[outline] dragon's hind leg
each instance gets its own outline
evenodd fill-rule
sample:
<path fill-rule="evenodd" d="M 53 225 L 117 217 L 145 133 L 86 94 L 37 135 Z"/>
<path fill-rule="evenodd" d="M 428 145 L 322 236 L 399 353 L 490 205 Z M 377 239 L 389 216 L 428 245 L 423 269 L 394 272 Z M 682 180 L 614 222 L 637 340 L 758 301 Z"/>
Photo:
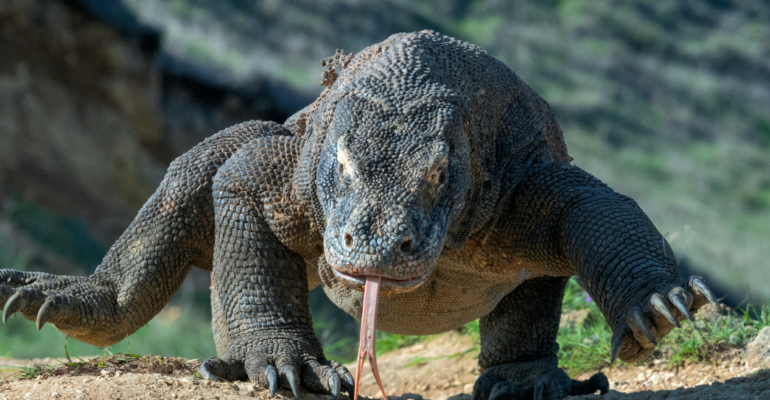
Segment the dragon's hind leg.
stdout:
<path fill-rule="evenodd" d="M 220 166 L 245 144 L 257 138 L 274 132 L 267 123 L 247 122 L 227 129 L 207 139 L 173 162 L 160 186 L 139 212 L 136 218 L 108 252 L 102 263 L 91 276 L 61 276 L 37 272 L 25 272 L 8 269 L 0 270 L 0 305 L 4 304 L 3 321 L 18 312 L 33 321 L 37 321 L 38 329 L 48 321 L 70 337 L 98 346 L 112 345 L 139 329 L 161 310 L 180 286 L 193 265 L 211 270 L 214 241 L 214 214 L 211 190 L 213 179 Z"/>

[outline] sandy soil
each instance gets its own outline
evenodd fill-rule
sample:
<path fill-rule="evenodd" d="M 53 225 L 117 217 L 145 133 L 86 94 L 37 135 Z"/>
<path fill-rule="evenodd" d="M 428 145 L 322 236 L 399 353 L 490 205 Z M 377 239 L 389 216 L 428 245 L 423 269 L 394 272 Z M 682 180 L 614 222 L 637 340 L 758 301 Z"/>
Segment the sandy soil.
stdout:
<path fill-rule="evenodd" d="M 193 378 L 200 361 L 175 358 L 146 357 L 138 358 L 117 355 L 109 359 L 93 359 L 74 368 L 62 365 L 62 360 L 12 360 L 0 358 L 0 365 L 31 366 L 35 364 L 59 364 L 32 379 L 13 379 L 8 371 L 4 372 L 6 378 L 0 381 L 0 399 L 128 399 L 141 398 L 164 399 L 221 399 L 268 398 L 267 392 L 247 382 L 219 383 Z M 750 370 L 737 351 L 732 359 L 720 365 L 691 364 L 677 370 L 659 362 L 643 366 L 603 369 L 611 383 L 611 390 L 608 395 L 575 397 L 569 399 L 636 400 L 651 399 L 770 399 L 770 370 Z M 476 352 L 469 337 L 450 332 L 427 342 L 386 354 L 379 358 L 380 369 L 387 393 L 392 397 L 414 392 L 419 395 L 405 395 L 401 399 L 469 400 L 476 376 Z M 379 392 L 367 365 L 362 383 L 362 394 L 378 398 Z M 329 396 L 305 394 L 302 400 L 321 399 L 330 400 Z M 291 393 L 285 391 L 276 397 L 280 399 L 292 399 Z"/>
<path fill-rule="evenodd" d="M 720 365 L 690 364 L 677 370 L 659 362 L 647 365 L 618 368 L 607 368 L 603 370 L 610 382 L 612 392 L 605 396 L 572 397 L 571 399 L 728 399 L 770 399 L 770 370 L 757 371 L 746 366 L 739 351 L 735 351 L 731 360 Z M 476 367 L 476 351 L 458 352 L 457 349 L 472 349 L 472 344 L 469 337 L 451 333 L 437 337 L 431 341 L 388 353 L 377 359 L 387 395 L 400 395 L 404 393 L 417 393 L 427 399 L 442 400 L 461 394 L 470 395 L 477 376 Z M 362 381 L 362 395 L 379 396 L 379 391 L 373 377 L 366 366 Z M 577 378 L 586 379 L 598 370 Z M 467 396 L 460 396 L 451 400 L 462 400 Z M 679 387 L 692 388 L 684 390 Z"/>
<path fill-rule="evenodd" d="M 12 380 L 8 371 L 3 372 L 8 378 L 0 383 L 0 400 L 13 399 L 140 399 L 235 399 L 252 398 L 269 399 L 268 393 L 247 382 L 227 383 L 214 382 L 193 378 L 201 361 L 176 358 L 145 357 L 137 358 L 118 355 L 108 359 L 91 359 L 75 368 L 61 364 L 67 360 L 12 360 L 0 358 L 0 365 L 6 366 L 11 365 L 26 367 L 31 367 L 38 361 L 59 363 L 56 366 L 40 374 L 37 378 Z M 276 397 L 288 399 L 292 398 L 290 391 Z"/>

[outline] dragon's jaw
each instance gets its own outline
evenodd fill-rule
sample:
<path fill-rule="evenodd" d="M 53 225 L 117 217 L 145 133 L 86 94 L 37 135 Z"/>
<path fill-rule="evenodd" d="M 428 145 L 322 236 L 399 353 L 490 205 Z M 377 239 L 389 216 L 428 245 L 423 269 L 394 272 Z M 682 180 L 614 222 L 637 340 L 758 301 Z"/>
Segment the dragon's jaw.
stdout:
<path fill-rule="evenodd" d="M 375 380 L 378 384 L 383 396 L 383 399 L 387 400 L 387 396 L 384 390 L 378 371 L 376 359 L 375 332 L 376 320 L 380 289 L 381 277 L 371 275 L 366 277 L 362 319 L 359 350 L 357 360 L 357 370 L 355 382 L 355 390 L 354 399 L 358 399 L 359 384 L 365 359 L 369 360 Z"/>

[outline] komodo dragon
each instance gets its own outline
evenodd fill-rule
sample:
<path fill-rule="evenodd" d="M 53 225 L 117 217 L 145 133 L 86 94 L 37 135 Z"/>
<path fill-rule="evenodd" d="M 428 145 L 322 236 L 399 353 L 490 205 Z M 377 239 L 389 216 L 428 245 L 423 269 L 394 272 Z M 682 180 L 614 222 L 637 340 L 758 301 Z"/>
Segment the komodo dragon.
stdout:
<path fill-rule="evenodd" d="M 202 375 L 215 379 L 250 379 L 273 392 L 280 387 L 333 394 L 355 391 L 352 376 L 341 364 L 326 359 L 312 328 L 307 292 L 320 284 L 330 299 L 349 314 L 360 319 L 366 303 L 359 360 L 372 357 L 374 327 L 393 333 L 412 335 L 440 334 L 480 317 L 481 347 L 478 364 L 480 375 L 473 389 L 473 399 L 555 399 L 609 389 L 607 379 L 601 372 L 586 381 L 571 380 L 557 365 L 557 333 L 565 284 L 576 274 L 613 329 L 611 357 L 633 362 L 647 358 L 661 338 L 708 301 L 716 301 L 699 276 L 680 281 L 675 258 L 669 245 L 633 200 L 619 194 L 580 168 L 571 165 L 561 131 L 550 106 L 501 62 L 476 46 L 428 31 L 395 35 L 350 57 L 342 51 L 326 61 L 325 90 L 317 100 L 282 124 L 254 121 L 233 126 L 210 137 L 172 163 L 163 182 L 91 276 L 62 276 L 0 269 L 0 304 L 4 303 L 3 320 L 18 311 L 39 326 L 49 322 L 70 337 L 99 346 L 113 345 L 142 327 L 163 308 L 194 266 L 213 271 L 216 287 L 212 297 L 214 333 L 219 356 L 203 362 Z"/>

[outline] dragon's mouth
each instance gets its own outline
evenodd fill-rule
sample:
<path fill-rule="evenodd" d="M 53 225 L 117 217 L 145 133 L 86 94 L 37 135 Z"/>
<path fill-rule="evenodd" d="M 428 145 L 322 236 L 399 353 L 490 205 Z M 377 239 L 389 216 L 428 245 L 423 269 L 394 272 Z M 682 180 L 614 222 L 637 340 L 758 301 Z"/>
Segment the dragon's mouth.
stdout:
<path fill-rule="evenodd" d="M 415 288 L 425 281 L 430 274 L 430 272 L 428 272 L 419 276 L 407 279 L 395 279 L 379 276 L 381 280 L 380 287 L 388 292 L 393 291 L 408 291 Z M 331 268 L 334 274 L 338 278 L 347 286 L 357 290 L 363 291 L 367 281 L 367 278 L 376 276 L 374 275 L 356 275 L 342 272 L 333 267 Z"/>

